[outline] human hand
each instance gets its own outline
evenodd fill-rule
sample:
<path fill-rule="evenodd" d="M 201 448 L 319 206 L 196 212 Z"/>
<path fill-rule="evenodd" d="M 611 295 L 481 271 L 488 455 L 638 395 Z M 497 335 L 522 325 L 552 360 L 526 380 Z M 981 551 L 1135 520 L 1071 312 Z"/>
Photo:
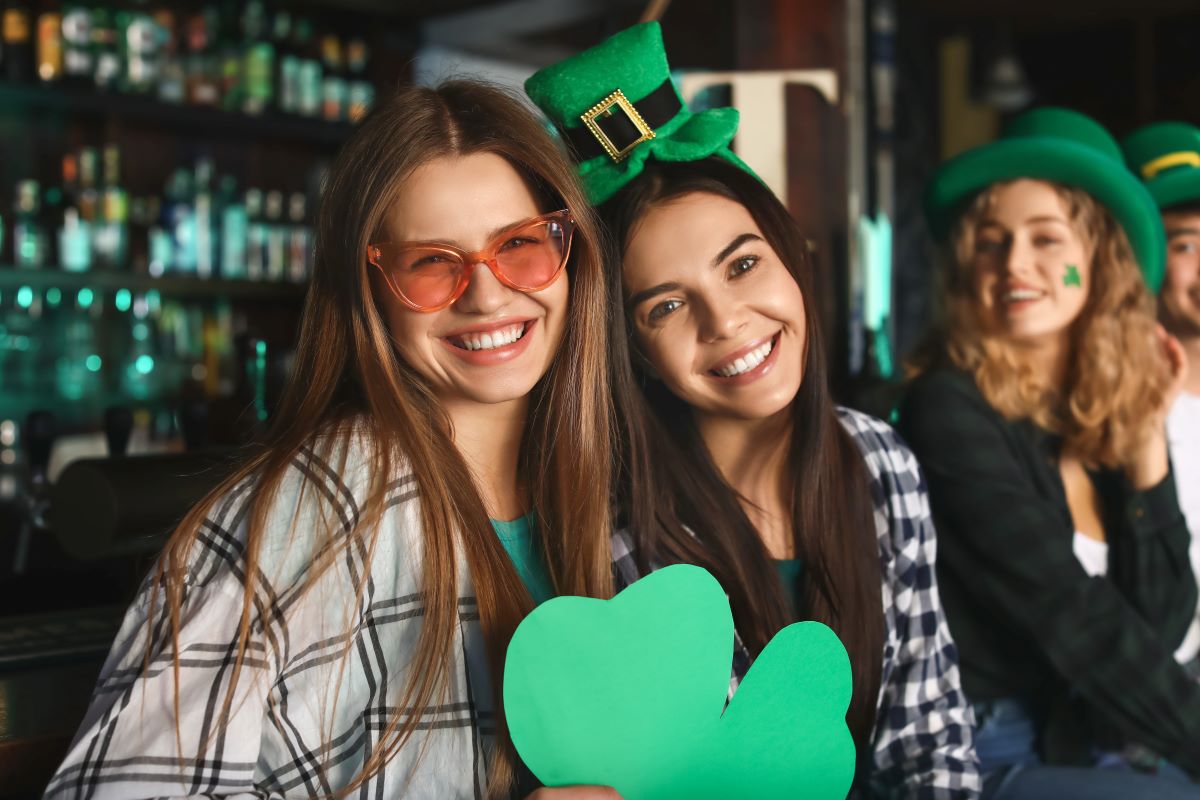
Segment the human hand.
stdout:
<path fill-rule="evenodd" d="M 1177 338 L 1168 334 L 1162 326 L 1157 325 L 1156 333 L 1169 367 L 1170 381 L 1164 395 L 1162 405 L 1152 411 L 1151 435 L 1132 453 L 1124 466 L 1127 478 L 1136 490 L 1143 491 L 1160 483 L 1168 475 L 1169 461 L 1165 427 L 1166 417 L 1187 381 L 1188 373 L 1188 361 L 1186 352 Z"/>

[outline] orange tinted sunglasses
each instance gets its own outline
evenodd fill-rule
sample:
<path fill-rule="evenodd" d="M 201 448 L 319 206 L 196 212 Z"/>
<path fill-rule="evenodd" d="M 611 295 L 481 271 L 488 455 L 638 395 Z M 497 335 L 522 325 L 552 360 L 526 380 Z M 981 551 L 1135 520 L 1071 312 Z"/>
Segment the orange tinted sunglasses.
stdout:
<path fill-rule="evenodd" d="M 498 234 L 480 251 L 469 253 L 452 245 L 424 242 L 379 243 L 367 245 L 367 260 L 380 271 L 394 295 L 411 310 L 428 313 L 444 309 L 459 299 L 469 284 L 472 266 L 483 262 L 503 285 L 528 294 L 545 289 L 554 281 L 568 260 L 575 221 L 568 210 L 564 209 L 529 219 L 509 227 Z"/>

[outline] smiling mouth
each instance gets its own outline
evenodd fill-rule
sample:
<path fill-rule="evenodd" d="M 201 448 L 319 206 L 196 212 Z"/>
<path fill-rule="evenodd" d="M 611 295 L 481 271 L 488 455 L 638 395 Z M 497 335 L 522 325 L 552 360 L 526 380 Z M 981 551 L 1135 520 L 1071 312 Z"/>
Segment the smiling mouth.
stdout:
<path fill-rule="evenodd" d="M 446 341 L 456 348 L 468 351 L 482 351 L 498 349 L 518 342 L 525 336 L 532 324 L 532 320 L 522 323 L 517 323 L 499 328 L 493 331 L 468 333 L 445 337 Z"/>
<path fill-rule="evenodd" d="M 763 363 L 770 355 L 778 343 L 778 333 L 769 340 L 753 350 L 720 367 L 709 370 L 709 374 L 719 377 L 726 378 L 734 377 L 752 371 Z"/>
<path fill-rule="evenodd" d="M 1029 302 L 1039 300 L 1046 296 L 1046 292 L 1034 289 L 1021 288 L 1017 289 L 1008 289 L 1001 293 L 1000 298 L 1002 303 L 1007 304 L 1015 304 Z"/>

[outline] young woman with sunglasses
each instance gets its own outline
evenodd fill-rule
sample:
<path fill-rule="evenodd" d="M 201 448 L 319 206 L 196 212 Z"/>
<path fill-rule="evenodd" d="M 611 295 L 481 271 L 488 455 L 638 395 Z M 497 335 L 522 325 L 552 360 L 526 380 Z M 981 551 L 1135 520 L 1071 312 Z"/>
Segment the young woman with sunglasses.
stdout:
<path fill-rule="evenodd" d="M 527 107 L 496 88 L 456 81 L 436 89 L 406 88 L 379 106 L 345 144 L 330 174 L 319 214 L 316 267 L 302 318 L 295 372 L 263 450 L 184 518 L 123 624 L 82 727 L 48 790 L 49 797 L 272 796 L 471 798 L 508 795 L 520 784 L 497 693 L 506 644 L 515 626 L 534 604 L 558 592 L 606 597 L 611 591 L 609 543 L 609 410 L 604 343 L 605 296 L 594 223 L 569 165 Z M 573 790 L 539 790 L 542 796 L 572 796 Z"/>
<path fill-rule="evenodd" d="M 571 141 L 590 197 L 598 204 L 615 249 L 607 264 L 614 305 L 610 330 L 613 393 L 623 434 L 617 495 L 627 529 L 613 543 L 620 584 L 662 565 L 680 562 L 702 565 L 720 581 L 730 598 L 736 628 L 731 693 L 774 634 L 792 621 L 814 619 L 830 625 L 846 647 L 853 671 L 853 694 L 846 720 L 859 750 L 855 797 L 977 798 L 980 785 L 972 743 L 972 717 L 960 687 L 956 652 L 942 613 L 934 572 L 935 542 L 924 485 L 914 457 L 886 424 L 833 404 L 826 382 L 825 351 L 812 302 L 811 263 L 798 226 L 775 195 L 727 148 L 738 126 L 732 108 L 689 113 L 671 83 L 657 22 L 622 31 L 601 45 L 532 76 L 525 89 Z M 615 87 L 637 117 L 613 99 Z"/>

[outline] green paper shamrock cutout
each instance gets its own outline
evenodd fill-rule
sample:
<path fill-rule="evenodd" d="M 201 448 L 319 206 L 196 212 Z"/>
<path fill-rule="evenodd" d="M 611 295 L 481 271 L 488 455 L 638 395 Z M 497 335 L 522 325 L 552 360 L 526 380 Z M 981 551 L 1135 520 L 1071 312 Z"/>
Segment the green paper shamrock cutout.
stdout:
<path fill-rule="evenodd" d="M 546 786 L 611 785 L 626 800 L 665 800 L 669 798 L 845 798 L 853 778 L 855 751 L 845 718 L 852 692 L 850 662 L 843 646 L 831 629 L 817 622 L 795 623 L 779 632 L 758 657 L 726 708 L 734 638 L 733 621 L 727 597 L 718 582 L 702 567 L 675 565 L 659 570 L 631 585 L 610 601 L 566 596 L 541 604 L 518 627 L 509 646 L 502 688 L 506 718 L 513 744 L 528 767 Z"/>
<path fill-rule="evenodd" d="M 1082 287 L 1081 278 L 1077 266 L 1073 264 L 1067 264 L 1063 280 L 1064 287 Z"/>

